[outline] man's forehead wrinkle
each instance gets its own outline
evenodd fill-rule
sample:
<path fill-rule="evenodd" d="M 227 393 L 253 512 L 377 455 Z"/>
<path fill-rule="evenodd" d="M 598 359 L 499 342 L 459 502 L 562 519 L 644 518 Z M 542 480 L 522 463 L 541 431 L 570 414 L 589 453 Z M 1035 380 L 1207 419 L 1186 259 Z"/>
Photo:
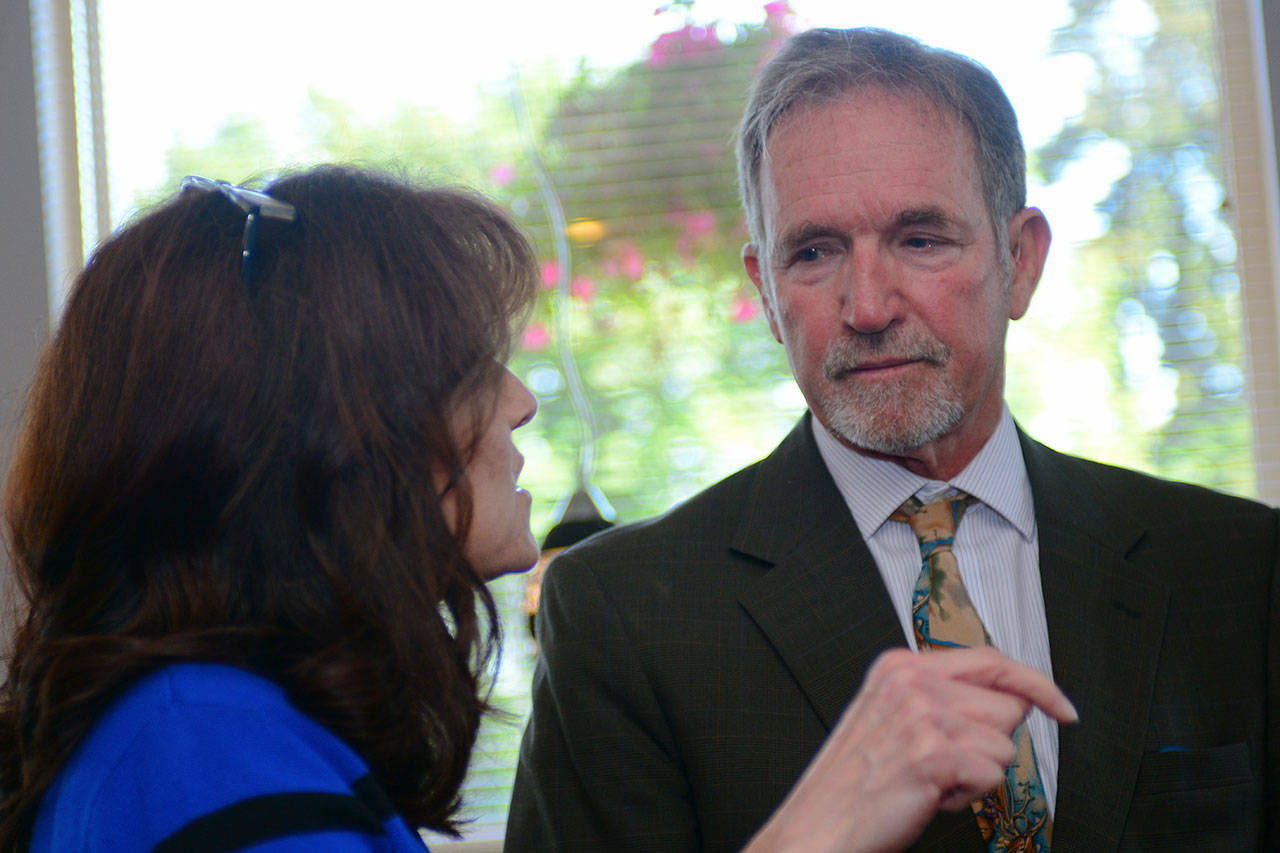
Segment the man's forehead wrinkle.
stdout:
<path fill-rule="evenodd" d="M 889 103 L 905 107 L 914 116 L 922 139 L 929 139 L 940 132 L 951 136 L 957 144 L 963 147 L 965 155 L 961 160 L 966 176 L 976 180 L 977 170 L 977 153 L 972 131 L 957 117 L 940 109 L 921 94 L 873 89 L 865 92 L 850 92 L 843 98 L 803 106 L 790 111 L 770 130 L 762 148 L 760 166 L 762 179 L 775 163 L 774 148 L 779 135 L 790 135 L 785 163 L 791 167 L 823 156 L 827 136 L 841 133 L 850 114 L 841 108 L 862 104 Z M 867 143 L 866 151 L 871 152 L 881 148 L 896 148 L 897 144 L 886 139 Z M 794 134 L 786 134 L 801 122 L 809 122 L 811 132 L 796 139 Z"/>

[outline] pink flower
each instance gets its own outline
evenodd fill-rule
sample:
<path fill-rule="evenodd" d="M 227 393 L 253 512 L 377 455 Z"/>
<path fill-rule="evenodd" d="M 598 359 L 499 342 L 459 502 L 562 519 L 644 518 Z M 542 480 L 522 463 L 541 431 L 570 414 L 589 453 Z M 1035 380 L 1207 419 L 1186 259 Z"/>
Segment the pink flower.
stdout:
<path fill-rule="evenodd" d="M 713 213 L 707 209 L 688 214 L 685 219 L 684 224 L 685 231 L 691 239 L 696 239 L 712 231 L 715 226 L 715 218 Z"/>
<path fill-rule="evenodd" d="M 645 265 L 645 258 L 633 243 L 627 243 L 622 248 L 618 258 L 618 263 L 623 274 L 632 281 L 637 281 L 643 276 Z"/>
<path fill-rule="evenodd" d="M 637 251 L 632 251 L 625 255 L 622 260 L 624 273 L 633 281 L 638 281 L 644 273 L 645 263 L 643 256 Z"/>
<path fill-rule="evenodd" d="M 707 28 L 688 23 L 681 29 L 662 34 L 654 41 L 649 50 L 648 64 L 652 67 L 660 67 L 673 58 L 718 50 L 722 46 L 717 38 L 710 38 Z"/>
<path fill-rule="evenodd" d="M 541 269 L 542 284 L 545 289 L 553 289 L 559 284 L 560 270 L 559 262 L 553 260 L 543 261 Z"/>
<path fill-rule="evenodd" d="M 675 241 L 675 250 L 687 262 L 692 263 L 698 245 L 705 242 L 705 238 L 713 233 L 716 223 L 714 214 L 709 210 L 695 211 L 671 211 L 666 219 L 681 230 Z"/>
<path fill-rule="evenodd" d="M 683 211 L 679 210 L 670 212 L 667 217 L 668 221 L 680 228 L 684 236 L 690 240 L 695 240 L 708 234 L 714 230 L 716 223 L 714 214 L 709 210 L 704 209 L 696 211 Z"/>
<path fill-rule="evenodd" d="M 515 175 L 515 169 L 513 165 L 508 163 L 496 165 L 488 172 L 488 179 L 490 183 L 496 186 L 501 187 L 508 185 L 513 179 Z"/>
<path fill-rule="evenodd" d="M 647 63 L 651 67 L 660 67 L 666 64 L 670 57 L 679 53 L 678 36 L 677 32 L 662 33 L 650 47 Z"/>
<path fill-rule="evenodd" d="M 799 32 L 804 27 L 787 0 L 776 0 L 765 4 L 766 17 L 765 26 L 774 40 Z"/>
<path fill-rule="evenodd" d="M 676 238 L 674 246 L 679 257 L 687 264 L 692 264 L 695 260 L 692 242 L 688 236 L 685 234 Z"/>
<path fill-rule="evenodd" d="M 596 287 L 594 282 L 589 276 L 579 276 L 574 278 L 570 286 L 570 292 L 576 298 L 586 303 L 590 303 L 594 298 L 596 291 Z"/>
<path fill-rule="evenodd" d="M 547 348 L 550 344 L 551 340 L 549 332 L 546 326 L 540 323 L 531 323 L 525 329 L 522 340 L 522 345 L 525 350 L 532 351 L 539 351 Z"/>
<path fill-rule="evenodd" d="M 745 323 L 750 321 L 759 315 L 759 307 L 758 303 L 754 298 L 738 295 L 734 300 L 732 306 L 731 318 L 734 323 Z"/>

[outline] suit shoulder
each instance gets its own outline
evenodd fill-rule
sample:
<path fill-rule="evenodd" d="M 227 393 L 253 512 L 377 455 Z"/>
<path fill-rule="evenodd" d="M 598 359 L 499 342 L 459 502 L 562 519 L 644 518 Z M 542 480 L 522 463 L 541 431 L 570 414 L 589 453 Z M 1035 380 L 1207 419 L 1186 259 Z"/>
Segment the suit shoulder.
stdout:
<path fill-rule="evenodd" d="M 655 517 L 622 525 L 598 533 L 567 550 L 564 555 L 588 561 L 599 558 L 611 560 L 622 554 L 640 549 L 652 556 L 666 550 L 681 551 L 697 543 L 717 543 L 723 547 L 740 522 L 740 511 L 761 463 L 757 462 L 742 469 L 709 486 Z"/>
<path fill-rule="evenodd" d="M 1216 490 L 1202 485 L 1163 478 L 1139 471 L 1042 448 L 1058 460 L 1061 465 L 1068 466 L 1096 486 L 1098 490 L 1123 504 L 1126 511 L 1140 517 L 1157 517 L 1166 521 L 1184 520 L 1204 523 L 1206 519 L 1231 517 L 1271 523 L 1277 514 L 1275 508 L 1253 499 Z"/>

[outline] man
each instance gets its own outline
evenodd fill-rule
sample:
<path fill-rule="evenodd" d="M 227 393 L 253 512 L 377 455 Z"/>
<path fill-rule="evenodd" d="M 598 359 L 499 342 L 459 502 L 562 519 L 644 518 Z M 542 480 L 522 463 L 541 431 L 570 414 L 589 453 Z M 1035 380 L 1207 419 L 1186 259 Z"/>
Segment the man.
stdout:
<path fill-rule="evenodd" d="M 1254 503 L 1054 453 L 1017 429 L 1003 401 L 1005 331 L 1029 307 L 1051 240 L 1045 216 L 1025 204 L 1025 159 L 1012 108 L 991 74 L 969 60 L 881 30 L 815 30 L 797 36 L 762 70 L 738 136 L 739 175 L 752 238 L 743 259 L 811 411 L 773 453 L 654 521 L 604 534 L 559 557 L 544 582 L 532 718 L 523 742 L 507 837 L 509 850 L 737 850 L 750 840 L 759 849 L 1117 850 L 1252 850 L 1280 845 L 1280 593 L 1276 511 Z M 1076 704 L 1079 723 L 1054 691 L 1050 676 Z M 927 534 L 914 515 L 943 521 Z M 968 624 L 968 640 L 949 636 L 957 623 Z"/>

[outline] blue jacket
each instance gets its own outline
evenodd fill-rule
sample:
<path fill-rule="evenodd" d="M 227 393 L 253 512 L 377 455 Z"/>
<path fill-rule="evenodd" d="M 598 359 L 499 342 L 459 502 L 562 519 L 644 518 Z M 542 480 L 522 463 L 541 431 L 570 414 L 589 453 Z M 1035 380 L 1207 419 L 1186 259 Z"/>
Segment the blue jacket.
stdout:
<path fill-rule="evenodd" d="M 54 780 L 41 803 L 33 835 L 32 851 L 208 851 L 252 848 L 256 851 L 424 851 L 426 846 L 396 813 L 362 759 L 337 737 L 293 707 L 280 687 L 254 674 L 222 664 L 186 663 L 168 666 L 139 680 L 101 715 Z"/>

